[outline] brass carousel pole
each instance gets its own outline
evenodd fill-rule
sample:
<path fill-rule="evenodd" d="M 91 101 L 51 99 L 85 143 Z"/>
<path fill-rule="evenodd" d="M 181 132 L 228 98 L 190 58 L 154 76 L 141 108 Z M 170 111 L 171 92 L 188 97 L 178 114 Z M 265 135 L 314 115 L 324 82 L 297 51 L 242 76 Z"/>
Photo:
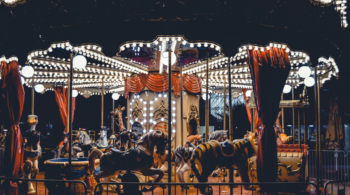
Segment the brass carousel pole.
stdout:
<path fill-rule="evenodd" d="M 317 79 L 317 66 L 315 66 L 314 71 L 315 84 L 314 87 L 315 105 L 315 120 L 316 138 L 316 162 L 320 161 L 319 160 L 319 144 L 320 144 L 318 140 L 319 136 L 318 127 L 318 101 L 317 94 L 318 96 L 317 89 L 317 84 L 318 86 Z M 316 163 L 316 181 L 317 189 L 316 189 L 318 192 L 318 188 L 320 184 L 319 181 L 320 176 L 319 171 L 319 163 Z"/>
<path fill-rule="evenodd" d="M 206 107 L 205 112 L 206 116 L 205 120 L 206 124 L 205 135 L 205 142 L 208 142 L 209 136 L 209 55 L 207 59 L 206 70 Z"/>
<path fill-rule="evenodd" d="M 226 130 L 226 80 L 224 77 L 224 103 L 223 118 L 223 130 Z"/>
<path fill-rule="evenodd" d="M 231 66 L 230 59 L 228 56 L 228 77 L 229 77 L 228 81 L 228 85 L 229 89 L 228 88 L 229 94 L 229 127 L 229 131 L 230 139 L 232 142 L 233 138 L 233 129 L 232 112 L 232 96 L 231 79 Z M 234 183 L 234 179 L 233 175 L 234 175 L 232 166 L 231 168 L 230 166 L 229 173 L 229 181 L 230 183 Z M 231 186 L 230 189 L 230 195 L 234 194 L 233 193 L 233 186 Z"/>
<path fill-rule="evenodd" d="M 282 128 L 281 132 L 284 133 L 285 133 L 285 129 L 284 116 L 284 108 L 281 108 L 282 114 L 282 122 L 281 126 L 282 124 Z M 283 100 L 283 91 L 281 95 L 281 100 Z"/>
<path fill-rule="evenodd" d="M 306 122 L 305 107 L 303 109 L 303 117 L 304 131 L 304 144 L 306 144 L 307 136 L 307 131 Z"/>
<path fill-rule="evenodd" d="M 322 186 L 323 182 L 322 184 L 322 155 L 321 138 L 321 130 L 320 107 L 320 87 L 321 83 L 319 78 L 318 76 L 316 80 L 317 84 L 317 90 L 318 96 L 317 94 L 318 102 L 317 100 L 318 114 L 318 135 L 319 133 L 318 140 L 318 147 L 319 157 L 318 161 L 319 165 L 319 171 L 318 169 L 320 176 L 319 178 Z M 317 76 L 317 72 L 315 70 L 316 74 Z"/>
<path fill-rule="evenodd" d="M 70 115 L 69 109 L 70 101 L 70 95 L 71 94 L 67 93 L 67 131 L 69 134 L 70 130 L 71 129 L 68 129 L 70 121 L 68 119 Z M 68 76 L 67 89 L 69 91 L 71 87 L 70 86 L 70 80 L 71 80 Z"/>
<path fill-rule="evenodd" d="M 171 69 L 171 48 L 169 45 L 168 50 L 168 87 L 168 154 L 170 157 L 171 153 L 171 74 L 172 76 Z M 171 183 L 171 162 L 169 162 L 168 165 L 168 183 Z M 168 188 L 168 194 L 171 194 L 171 185 L 169 185 Z"/>
<path fill-rule="evenodd" d="M 251 110 L 251 132 L 255 132 L 255 121 L 254 123 L 255 119 L 254 117 L 255 111 L 255 110 L 253 107 Z"/>
<path fill-rule="evenodd" d="M 181 137 L 180 142 L 182 146 L 184 145 L 183 140 L 183 79 L 182 70 L 182 66 L 180 66 L 180 99 L 181 113 L 180 120 L 181 118 L 180 122 L 181 128 Z"/>
<path fill-rule="evenodd" d="M 293 144 L 295 144 L 295 110 L 293 106 L 292 111 L 292 123 L 293 137 Z M 294 89 L 292 86 L 292 100 L 294 100 Z M 283 120 L 284 122 L 284 119 Z"/>
<path fill-rule="evenodd" d="M 301 148 L 301 129 L 300 114 L 300 108 L 298 108 L 298 140 L 299 148 Z"/>
<path fill-rule="evenodd" d="M 103 121 L 104 117 L 104 112 L 103 114 L 104 110 L 104 82 L 102 77 L 102 86 L 101 101 L 101 128 L 104 124 L 104 119 Z"/>
<path fill-rule="evenodd" d="M 33 116 L 34 114 L 34 97 L 35 93 L 34 86 L 35 84 L 34 79 L 34 75 L 33 73 L 32 80 L 32 87 L 31 91 L 32 95 L 31 93 L 32 98 L 31 103 L 31 112 Z"/>
<path fill-rule="evenodd" d="M 71 180 L 72 178 L 71 170 L 72 168 L 72 124 L 71 117 L 70 117 L 72 113 L 72 90 L 73 72 L 73 53 L 71 53 L 70 58 L 70 72 L 68 82 L 68 97 L 69 113 L 67 113 L 67 122 L 68 124 L 67 129 L 69 132 L 69 175 L 68 179 Z"/>
<path fill-rule="evenodd" d="M 114 114 L 112 114 L 112 135 L 114 135 L 114 131 L 115 132 L 114 130 L 115 126 L 114 124 L 115 122 L 114 118 Z M 115 107 L 115 101 L 116 100 L 112 99 L 112 108 L 113 106 L 112 110 L 114 113 Z"/>

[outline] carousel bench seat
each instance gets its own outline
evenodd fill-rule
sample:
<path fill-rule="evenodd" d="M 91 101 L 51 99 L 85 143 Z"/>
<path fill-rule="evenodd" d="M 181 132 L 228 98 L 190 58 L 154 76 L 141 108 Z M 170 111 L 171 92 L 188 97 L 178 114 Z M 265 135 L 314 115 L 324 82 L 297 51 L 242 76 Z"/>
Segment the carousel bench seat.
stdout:
<path fill-rule="evenodd" d="M 307 146 L 308 145 L 302 144 L 300 148 L 298 144 L 282 144 L 277 146 L 277 152 L 278 168 L 277 181 L 279 182 L 283 181 L 286 182 L 301 182 L 306 181 L 307 177 L 307 165 L 306 161 L 308 153 Z M 248 159 L 248 174 L 251 182 L 258 183 L 257 173 L 256 160 L 256 156 L 252 156 L 252 157 Z"/>

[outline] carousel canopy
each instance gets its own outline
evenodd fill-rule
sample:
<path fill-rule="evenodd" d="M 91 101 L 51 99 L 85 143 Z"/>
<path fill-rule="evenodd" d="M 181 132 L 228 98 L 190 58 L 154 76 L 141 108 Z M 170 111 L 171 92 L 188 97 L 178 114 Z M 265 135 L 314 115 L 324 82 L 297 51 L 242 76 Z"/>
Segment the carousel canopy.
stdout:
<path fill-rule="evenodd" d="M 157 36 L 153 41 L 134 41 L 126 42 L 120 45 L 118 53 L 112 57 L 106 56 L 102 51 L 102 47 L 96 44 L 85 44 L 73 46 L 69 41 L 53 43 L 50 47 L 45 50 L 35 50 L 29 53 L 26 63 L 34 67 L 34 77 L 25 79 L 26 85 L 30 87 L 37 84 L 42 84 L 46 90 L 52 90 L 54 86 L 67 86 L 70 69 L 70 54 L 83 55 L 87 60 L 87 66 L 82 69 L 74 68 L 73 81 L 73 87 L 86 97 L 96 94 L 101 94 L 102 85 L 106 93 L 118 92 L 122 94 L 125 89 L 125 81 L 129 81 L 128 78 L 150 74 L 155 75 L 155 74 L 164 75 L 167 69 L 166 67 L 169 63 L 168 54 L 168 49 L 171 49 L 171 56 L 172 70 L 179 72 L 181 67 L 184 75 L 193 77 L 199 77 L 202 79 L 195 82 L 205 88 L 206 82 L 206 75 L 207 59 L 209 64 L 209 92 L 223 93 L 223 89 L 224 85 L 228 86 L 228 64 L 231 64 L 231 83 L 233 88 L 242 88 L 251 89 L 252 85 L 247 52 L 250 50 L 257 50 L 262 52 L 274 48 L 284 49 L 287 53 L 292 67 L 285 85 L 296 88 L 305 81 L 308 77 L 314 73 L 314 69 L 309 68 L 311 64 L 309 54 L 303 51 L 292 50 L 288 45 L 280 43 L 270 43 L 264 46 L 249 44 L 242 45 L 234 56 L 225 56 L 220 45 L 216 43 L 208 41 L 191 41 L 187 40 L 182 36 L 177 35 L 175 36 Z M 320 77 L 323 83 L 333 75 L 338 77 L 339 70 L 333 58 L 320 57 L 317 66 L 317 73 Z"/>

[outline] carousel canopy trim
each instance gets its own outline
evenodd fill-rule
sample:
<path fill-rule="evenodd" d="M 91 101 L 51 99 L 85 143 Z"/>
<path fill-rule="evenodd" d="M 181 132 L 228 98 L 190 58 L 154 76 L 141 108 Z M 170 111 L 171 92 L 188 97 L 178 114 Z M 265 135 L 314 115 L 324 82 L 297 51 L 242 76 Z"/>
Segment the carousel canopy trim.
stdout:
<path fill-rule="evenodd" d="M 136 75 L 132 77 L 127 78 L 125 82 L 125 98 L 129 98 L 129 93 L 133 93 L 135 94 L 139 93 L 147 87 L 150 90 L 154 92 L 163 92 L 168 90 L 168 74 L 163 75 L 157 74 L 149 74 L 147 75 Z M 191 93 L 197 94 L 202 92 L 202 88 L 201 79 L 197 77 L 188 75 L 183 75 L 183 86 L 185 90 Z M 174 96 L 179 97 L 181 92 L 180 85 L 180 79 L 179 74 L 175 73 L 176 74 L 172 74 L 172 82 L 170 86 L 174 88 Z"/>
<path fill-rule="evenodd" d="M 216 43 L 208 41 L 193 41 L 193 42 L 186 40 L 183 36 L 177 35 L 166 36 L 165 34 L 161 36 L 157 36 L 154 40 L 148 42 L 142 41 L 131 41 L 121 44 L 119 52 L 116 55 L 120 57 L 124 57 L 145 65 L 152 69 L 160 69 L 160 73 L 162 73 L 162 67 L 165 60 L 166 62 L 167 55 L 163 55 L 166 50 L 168 46 L 175 55 L 177 63 L 174 64 L 177 66 L 186 66 L 198 63 L 200 61 L 207 58 L 216 56 L 221 55 L 221 46 Z M 167 62 L 164 63 L 167 65 Z"/>
<path fill-rule="evenodd" d="M 347 7 L 347 0 L 312 0 L 310 1 L 317 5 L 323 7 L 327 7 L 332 5 L 333 3 L 335 11 L 340 15 L 341 23 L 341 27 L 346 28 L 348 27 L 347 17 L 346 16 L 347 12 L 345 11 Z"/>

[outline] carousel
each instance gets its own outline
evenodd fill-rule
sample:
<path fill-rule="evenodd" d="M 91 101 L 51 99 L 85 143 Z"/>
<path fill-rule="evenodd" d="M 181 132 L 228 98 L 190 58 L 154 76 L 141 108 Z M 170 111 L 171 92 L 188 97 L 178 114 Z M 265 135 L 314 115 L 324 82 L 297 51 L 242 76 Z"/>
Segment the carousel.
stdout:
<path fill-rule="evenodd" d="M 333 58 L 319 56 L 317 64 L 312 64 L 308 53 L 290 47 L 287 43 L 269 42 L 265 45 L 251 44 L 244 44 L 237 48 L 236 55 L 226 56 L 220 44 L 210 41 L 193 41 L 179 35 L 163 35 L 149 41 L 131 41 L 123 43 L 117 48 L 115 56 L 106 56 L 101 45 L 90 43 L 75 45 L 67 41 L 53 43 L 47 48 L 42 48 L 29 52 L 25 66 L 19 65 L 16 57 L 1 59 L 1 84 L 7 89 L 18 89 L 16 94 L 8 92 L 8 105 L 18 104 L 16 97 L 24 94 L 22 85 L 32 89 L 32 112 L 27 121 L 31 127 L 29 136 L 22 140 L 22 136 L 18 135 L 18 148 L 23 143 L 25 152 L 23 161 L 26 178 L 34 178 L 44 169 L 44 179 L 75 180 L 84 182 L 88 188 L 96 193 L 142 194 L 161 193 L 167 188 L 169 194 L 175 191 L 168 185 L 153 185 L 159 182 L 182 184 L 175 193 L 190 193 L 212 194 L 214 189 L 209 186 L 197 185 L 195 183 L 216 183 L 220 182 L 255 184 L 243 186 L 245 192 L 253 193 L 252 191 L 285 192 L 285 189 L 263 185 L 259 186 L 258 182 L 308 182 L 308 148 L 305 135 L 301 138 L 301 117 L 305 128 L 305 110 L 309 105 L 308 88 L 314 87 L 316 101 L 323 83 L 333 76 L 337 78 L 339 74 L 339 69 Z M 38 167 L 38 160 L 41 156 L 40 134 L 35 127 L 39 120 L 34 111 L 34 100 L 35 92 L 43 94 L 53 90 L 65 128 L 62 132 L 62 142 L 53 151 L 54 157 L 45 161 L 44 167 Z M 230 119 L 229 127 L 224 121 L 223 129 L 209 130 L 209 100 L 212 93 L 221 95 L 229 101 L 229 117 L 232 113 L 232 99 L 236 96 L 244 96 L 247 114 L 251 125 L 251 130 L 241 139 L 233 139 L 235 133 Z M 76 99 L 80 95 L 86 98 L 96 95 L 101 95 L 101 129 L 96 133 L 72 129 Z M 29 194 L 35 194 L 38 188 L 43 188 L 54 194 L 54 192 L 84 194 L 84 188 L 79 185 L 54 184 L 47 182 L 43 186 L 27 181 L 23 191 Z M 111 128 L 104 125 L 104 96 L 108 93 L 112 94 L 113 106 L 110 110 L 113 121 Z M 292 133 L 285 132 L 284 113 L 285 109 L 293 109 L 293 124 Z M 147 187 L 139 188 L 123 185 L 123 182 L 136 182 Z M 114 101 L 124 97 L 127 103 L 116 107 Z M 292 92 L 292 100 L 284 99 L 283 94 Z M 206 104 L 204 111 L 199 106 L 201 96 Z M 298 134 L 296 134 L 294 112 L 297 112 Z M 200 121 L 205 121 L 205 132 L 200 132 Z M 303 88 L 303 94 L 293 94 L 296 88 Z M 104 182 L 115 184 L 106 186 L 99 184 Z M 234 186 L 230 185 L 227 190 L 233 192 Z M 205 118 L 200 118 L 200 112 L 205 112 Z M 16 126 L 9 131 L 20 131 Z M 306 190 L 304 185 L 299 185 L 300 190 Z M 320 151 L 319 140 L 315 150 Z M 15 118 L 14 125 L 19 122 L 19 118 Z M 19 104 L 23 106 L 23 101 L 18 98 Z M 221 108 L 226 112 L 226 103 Z M 320 131 L 316 131 L 318 140 Z"/>

